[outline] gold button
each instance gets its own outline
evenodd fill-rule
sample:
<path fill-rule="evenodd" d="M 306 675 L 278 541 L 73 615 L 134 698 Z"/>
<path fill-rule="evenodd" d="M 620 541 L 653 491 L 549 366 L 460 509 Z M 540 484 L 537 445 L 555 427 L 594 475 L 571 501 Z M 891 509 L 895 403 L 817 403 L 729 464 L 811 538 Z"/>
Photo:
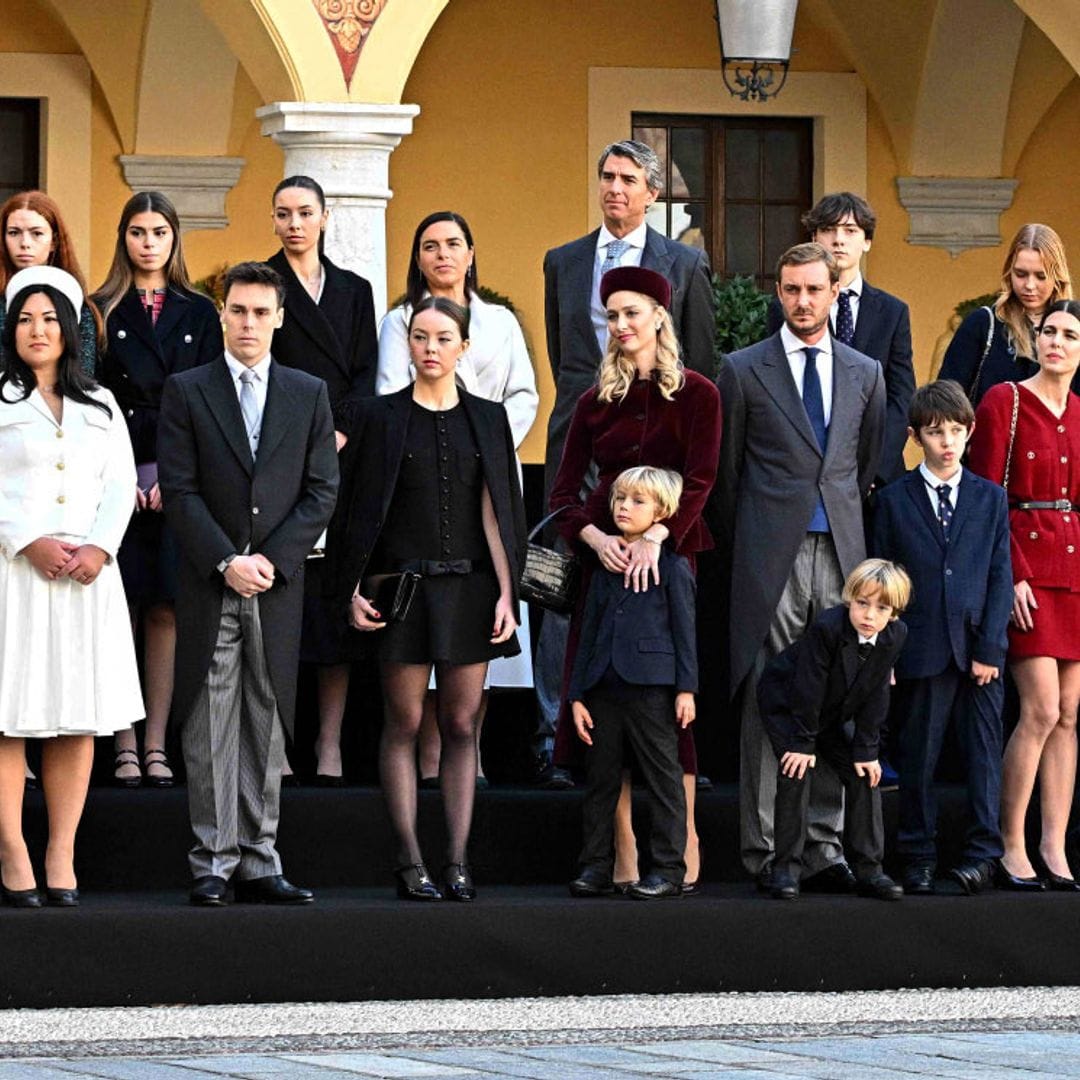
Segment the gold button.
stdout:
<path fill-rule="evenodd" d="M 1034 531 L 1029 533 L 1029 539 L 1034 540 L 1038 539 L 1038 533 Z"/>
<path fill-rule="evenodd" d="M 1066 455 L 1062 455 L 1060 459 L 1061 463 L 1067 463 L 1068 459 Z"/>
<path fill-rule="evenodd" d="M 1073 554 L 1075 549 L 1073 545 L 1069 545 L 1066 549 L 1068 553 Z"/>
<path fill-rule="evenodd" d="M 1058 433 L 1065 433 L 1066 429 L 1064 425 L 1058 425 L 1057 428 Z"/>
<path fill-rule="evenodd" d="M 56 463 L 56 468 L 61 471 L 65 468 L 65 464 L 62 460 Z"/>
<path fill-rule="evenodd" d="M 56 438 L 63 438 L 63 432 L 62 430 L 58 428 L 55 434 Z"/>
<path fill-rule="evenodd" d="M 56 503 L 61 504 L 65 503 L 65 496 L 61 494 L 57 498 Z"/>
<path fill-rule="evenodd" d="M 1071 520 L 1069 516 L 1065 515 L 1063 518 L 1064 523 L 1068 524 Z"/>

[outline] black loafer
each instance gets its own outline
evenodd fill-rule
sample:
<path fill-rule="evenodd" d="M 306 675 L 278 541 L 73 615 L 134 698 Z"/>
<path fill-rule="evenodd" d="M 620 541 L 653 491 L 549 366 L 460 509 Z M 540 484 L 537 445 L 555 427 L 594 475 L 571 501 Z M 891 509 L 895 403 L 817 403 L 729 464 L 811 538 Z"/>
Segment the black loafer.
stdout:
<path fill-rule="evenodd" d="M 569 883 L 569 893 L 576 898 L 591 898 L 611 895 L 616 891 L 616 887 L 610 878 L 598 871 L 585 869 L 581 872 L 578 877 Z M 639 882 L 621 883 L 617 890 L 621 893 L 628 894 Z"/>
<path fill-rule="evenodd" d="M 236 902 L 290 905 L 310 904 L 314 899 L 313 893 L 309 890 L 292 885 L 280 874 L 235 882 Z"/>
<path fill-rule="evenodd" d="M 627 895 L 636 900 L 652 900 L 680 898 L 683 894 L 681 885 L 658 875 L 649 874 L 628 889 Z"/>
<path fill-rule="evenodd" d="M 227 881 L 220 877 L 212 875 L 204 875 L 195 879 L 189 894 L 190 903 L 197 906 L 224 906 L 226 902 Z"/>
<path fill-rule="evenodd" d="M 882 871 L 871 877 L 857 882 L 857 889 L 859 896 L 886 901 L 898 901 L 902 899 L 904 892 L 900 885 Z"/>
<path fill-rule="evenodd" d="M 833 864 L 803 880 L 801 887 L 803 892 L 813 892 L 835 894 L 846 894 L 856 891 L 857 882 L 854 874 L 846 862 L 841 862 Z"/>
<path fill-rule="evenodd" d="M 991 872 L 989 864 L 981 860 L 970 859 L 963 861 L 948 871 L 948 878 L 958 884 L 965 895 L 976 895 L 991 884 Z"/>
<path fill-rule="evenodd" d="M 935 866 L 931 863 L 913 863 L 904 868 L 901 879 L 902 886 L 905 894 L 912 895 L 926 895 L 933 894 L 934 888 Z"/>
<path fill-rule="evenodd" d="M 468 864 L 447 864 L 443 870 L 444 887 L 443 892 L 447 899 L 460 902 L 470 902 L 476 899 L 477 893 Z"/>
<path fill-rule="evenodd" d="M 699 879 L 698 881 L 688 882 L 684 881 L 680 887 L 681 892 L 684 897 L 699 896 L 703 890 Z"/>
<path fill-rule="evenodd" d="M 71 888 L 57 888 L 47 887 L 45 891 L 47 900 L 49 906 L 70 908 L 79 906 L 79 891 L 77 887 Z"/>
<path fill-rule="evenodd" d="M 423 902 L 441 901 L 445 898 L 432 879 L 423 863 L 415 863 L 399 867 L 394 871 L 398 898 Z"/>
<path fill-rule="evenodd" d="M 1019 877 L 1006 870 L 1000 861 L 995 864 L 993 875 L 993 880 L 996 887 L 1004 890 L 1026 892 L 1044 891 L 1045 886 L 1042 880 L 1037 876 L 1028 878 Z"/>
<path fill-rule="evenodd" d="M 767 893 L 770 898 L 778 900 L 792 900 L 797 899 L 800 893 L 800 887 L 798 882 L 788 874 L 774 871 L 770 877 Z"/>

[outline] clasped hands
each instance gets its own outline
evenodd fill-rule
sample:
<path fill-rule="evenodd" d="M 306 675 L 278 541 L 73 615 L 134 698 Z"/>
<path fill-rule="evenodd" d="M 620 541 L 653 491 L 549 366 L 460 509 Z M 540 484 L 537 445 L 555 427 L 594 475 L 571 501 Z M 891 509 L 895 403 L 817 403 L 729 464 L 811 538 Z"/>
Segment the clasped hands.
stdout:
<path fill-rule="evenodd" d="M 227 586 L 244 598 L 249 598 L 270 589 L 274 582 L 275 568 L 268 558 L 260 553 L 255 553 L 250 555 L 238 555 L 229 563 L 224 572 L 224 579 Z"/>
<path fill-rule="evenodd" d="M 43 535 L 19 551 L 41 575 L 49 580 L 56 580 L 62 577 L 69 577 L 83 585 L 90 585 L 96 578 L 109 556 L 104 550 L 92 544 L 78 545 Z"/>
<path fill-rule="evenodd" d="M 591 526 L 582 531 L 581 538 L 593 548 L 602 566 L 609 571 L 623 574 L 625 588 L 633 587 L 635 592 L 647 591 L 651 579 L 654 584 L 660 584 L 659 566 L 661 543 L 643 538 L 628 543 L 622 536 L 607 534 Z"/>

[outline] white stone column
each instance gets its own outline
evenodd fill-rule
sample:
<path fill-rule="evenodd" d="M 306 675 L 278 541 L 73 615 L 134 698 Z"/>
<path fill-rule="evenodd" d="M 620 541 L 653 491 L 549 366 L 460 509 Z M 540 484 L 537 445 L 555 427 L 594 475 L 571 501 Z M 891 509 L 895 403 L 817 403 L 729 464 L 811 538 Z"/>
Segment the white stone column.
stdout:
<path fill-rule="evenodd" d="M 392 192 L 388 185 L 389 157 L 404 135 L 411 133 L 413 119 L 419 112 L 419 105 L 388 105 L 357 103 L 275 102 L 257 109 L 263 134 L 272 137 L 285 153 L 284 175 L 308 175 L 321 184 L 331 211 L 326 240 L 327 253 L 334 262 L 365 277 L 372 285 L 377 315 L 381 317 L 387 302 L 386 275 L 387 269 L 385 211 Z"/>

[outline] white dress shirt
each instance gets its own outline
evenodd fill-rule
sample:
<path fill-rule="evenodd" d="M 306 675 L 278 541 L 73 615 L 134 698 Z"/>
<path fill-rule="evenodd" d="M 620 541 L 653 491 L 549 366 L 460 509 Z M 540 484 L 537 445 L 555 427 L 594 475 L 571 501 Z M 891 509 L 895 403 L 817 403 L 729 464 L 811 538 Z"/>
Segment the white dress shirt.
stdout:
<path fill-rule="evenodd" d="M 601 355 L 606 352 L 608 341 L 608 331 L 605 305 L 601 303 L 599 292 L 602 274 L 601 269 L 606 260 L 608 244 L 617 238 L 602 224 L 599 232 L 594 263 L 591 299 L 591 316 Z M 617 261 L 618 266 L 640 266 L 647 237 L 647 224 L 643 221 L 641 225 L 625 236 L 621 238 L 628 246 L 622 253 Z"/>
<path fill-rule="evenodd" d="M 919 471 L 926 485 L 927 491 L 935 517 L 939 517 L 939 497 L 936 488 L 945 483 L 949 488 L 949 499 L 955 513 L 957 502 L 957 492 L 963 471 L 962 466 L 958 466 L 954 475 L 945 481 L 933 475 L 924 462 L 919 465 Z"/>
<path fill-rule="evenodd" d="M 831 422 L 833 372 L 832 338 L 827 332 L 813 347 L 819 350 L 815 360 L 821 386 L 824 417 L 826 428 Z M 809 346 L 794 335 L 785 323 L 780 330 L 781 344 L 785 351 L 792 376 L 801 399 L 803 392 L 806 358 L 804 350 Z"/>
<path fill-rule="evenodd" d="M 861 634 L 857 634 L 858 639 L 858 643 L 860 646 L 866 644 L 873 646 L 875 646 L 879 635 L 876 633 L 870 637 L 863 637 Z"/>
<path fill-rule="evenodd" d="M 225 354 L 226 362 L 232 376 L 237 397 L 240 403 L 243 383 L 240 378 L 244 371 L 250 370 L 254 375 L 252 386 L 260 417 L 260 430 L 250 436 L 254 453 L 261 431 L 261 421 L 265 408 L 268 386 L 268 379 L 271 357 L 269 353 L 254 365 L 249 367 L 238 360 L 226 349 Z"/>
<path fill-rule="evenodd" d="M 849 285 L 840 287 L 840 292 L 848 292 L 853 321 L 853 327 L 857 327 L 862 292 L 864 283 L 861 273 L 859 271 Z M 834 332 L 837 324 L 837 318 L 839 303 L 839 293 L 838 299 L 830 308 L 830 325 Z"/>

